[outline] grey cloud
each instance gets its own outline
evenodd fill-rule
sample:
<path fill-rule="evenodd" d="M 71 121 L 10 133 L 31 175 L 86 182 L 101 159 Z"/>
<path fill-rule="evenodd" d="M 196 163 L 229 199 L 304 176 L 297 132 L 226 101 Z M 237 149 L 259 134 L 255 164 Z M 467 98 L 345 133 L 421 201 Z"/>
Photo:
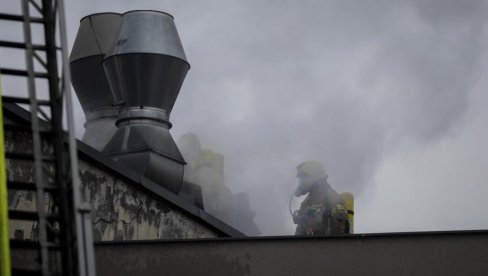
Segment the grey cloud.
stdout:
<path fill-rule="evenodd" d="M 242 26 L 235 28 L 233 24 L 217 27 L 227 30 L 224 37 L 217 36 L 211 43 L 223 52 L 208 55 L 207 62 L 218 80 L 230 76 L 236 80 L 236 89 L 246 83 L 253 100 L 252 112 L 232 125 L 223 125 L 225 129 L 214 126 L 202 130 L 214 139 L 216 148 L 225 149 L 227 157 L 236 163 L 227 171 L 236 186 L 250 191 L 263 223 L 265 233 L 277 233 L 281 230 L 279 222 L 287 217 L 273 217 L 274 210 L 269 210 L 269 200 L 279 199 L 274 208 L 286 209 L 286 196 L 290 191 L 294 167 L 300 160 L 319 159 L 327 165 L 333 184 L 340 190 L 350 190 L 359 194 L 370 184 L 378 163 L 387 153 L 388 148 L 394 148 L 403 141 L 412 139 L 420 144 L 435 141 L 461 121 L 467 108 L 472 83 L 479 77 L 482 63 L 477 57 L 483 54 L 485 14 L 478 8 L 462 10 L 463 15 L 455 16 L 456 9 L 439 10 L 436 19 L 425 14 L 423 4 L 397 6 L 391 3 L 349 5 L 337 3 L 316 4 L 311 10 L 304 6 L 297 7 L 292 3 L 278 8 L 278 14 L 274 13 L 276 5 L 252 7 L 253 12 L 241 17 Z M 214 106 L 224 118 L 234 111 L 235 106 Z M 229 54 L 228 64 L 217 62 L 217 68 L 210 59 Z M 444 23 L 443 17 L 456 18 L 456 26 Z M 217 85 L 219 83 L 199 81 L 204 85 Z M 222 65 L 229 71 L 218 71 Z"/>
<path fill-rule="evenodd" d="M 304 161 L 312 159 L 321 161 L 326 165 L 332 185 L 339 191 L 352 191 L 359 199 L 375 186 L 373 178 L 382 162 L 393 152 L 402 150 L 405 142 L 427 147 L 449 134 L 465 121 L 465 115 L 471 108 L 470 98 L 476 82 L 486 74 L 486 13 L 488 5 L 485 1 L 395 1 L 380 0 L 376 1 L 143 1 L 67 1 L 67 13 L 70 45 L 74 39 L 80 18 L 89 13 L 107 11 L 121 12 L 132 9 L 159 9 L 173 14 L 189 61 L 192 66 L 172 113 L 174 139 L 191 130 L 201 137 L 203 146 L 222 153 L 225 157 L 226 182 L 236 192 L 249 192 L 252 207 L 257 211 L 256 219 L 264 234 L 289 234 L 293 229 L 288 212 L 288 199 L 296 184 L 295 166 Z M 83 113 L 77 106 L 78 133 L 82 133 Z"/>

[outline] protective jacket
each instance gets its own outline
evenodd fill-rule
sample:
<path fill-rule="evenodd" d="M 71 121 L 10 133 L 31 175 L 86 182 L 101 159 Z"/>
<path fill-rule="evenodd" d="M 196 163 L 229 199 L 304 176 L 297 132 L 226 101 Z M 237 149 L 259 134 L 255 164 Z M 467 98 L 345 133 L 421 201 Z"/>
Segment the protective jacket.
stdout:
<path fill-rule="evenodd" d="M 325 235 L 344 234 L 349 233 L 349 228 L 346 209 L 345 208 L 341 197 L 327 182 L 326 177 L 317 181 L 312 187 L 304 201 L 302 202 L 299 210 L 294 212 L 293 219 L 295 224 L 297 224 L 295 235 Z"/>

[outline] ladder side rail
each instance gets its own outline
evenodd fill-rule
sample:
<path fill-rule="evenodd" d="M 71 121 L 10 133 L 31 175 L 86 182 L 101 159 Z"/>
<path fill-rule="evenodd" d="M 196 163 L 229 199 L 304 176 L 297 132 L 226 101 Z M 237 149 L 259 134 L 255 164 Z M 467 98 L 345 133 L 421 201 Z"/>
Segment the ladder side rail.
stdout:
<path fill-rule="evenodd" d="M 65 98 L 68 133 L 68 139 L 71 176 L 72 192 L 75 211 L 76 226 L 78 269 L 79 275 L 84 276 L 96 276 L 95 264 L 91 214 L 90 216 L 91 209 L 88 203 L 84 202 L 81 192 L 81 181 L 79 177 L 78 160 L 76 144 L 74 135 L 75 129 L 73 110 L 73 103 L 72 98 L 70 69 L 68 61 L 67 48 L 67 35 L 64 10 L 64 0 L 58 0 L 58 15 L 61 49 L 62 47 L 62 66 L 63 70 L 62 85 L 62 90 Z"/>
<path fill-rule="evenodd" d="M 58 207 L 60 219 L 60 231 L 62 258 L 62 267 L 63 275 L 75 275 L 74 243 L 76 239 L 73 232 L 73 221 L 71 215 L 73 209 L 72 202 L 72 197 L 70 196 L 69 177 L 69 169 L 67 156 L 65 152 L 63 124 L 62 122 L 63 110 L 63 96 L 59 88 L 58 60 L 57 56 L 56 37 L 56 10 L 52 0 L 42 0 L 43 15 L 44 21 L 44 32 L 46 47 L 46 59 L 48 68 L 49 80 L 48 78 L 49 96 L 51 103 L 51 125 L 54 136 L 53 143 L 56 158 L 55 167 L 55 181 L 59 188 Z"/>
<path fill-rule="evenodd" d="M 38 240 L 40 248 L 41 261 L 40 259 L 42 274 L 45 275 L 49 275 L 49 254 L 47 246 L 47 240 L 45 210 L 44 192 L 42 188 L 43 183 L 44 183 L 42 171 L 41 148 L 41 141 L 39 132 L 38 109 L 35 81 L 33 58 L 33 52 L 29 4 L 28 0 L 22 0 L 22 11 L 24 20 L 23 23 L 24 37 L 26 48 L 25 53 L 26 57 L 26 61 L 28 92 L 30 99 L 30 108 L 33 146 L 36 192 L 36 206 L 38 214 Z"/>

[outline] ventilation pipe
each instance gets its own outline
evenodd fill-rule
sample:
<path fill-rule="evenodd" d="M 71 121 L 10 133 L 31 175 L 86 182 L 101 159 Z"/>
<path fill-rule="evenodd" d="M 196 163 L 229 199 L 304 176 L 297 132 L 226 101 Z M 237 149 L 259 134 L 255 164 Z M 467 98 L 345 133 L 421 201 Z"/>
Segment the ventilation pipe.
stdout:
<path fill-rule="evenodd" d="M 82 140 L 89 145 L 100 151 L 104 148 L 117 129 L 115 125 L 119 112 L 119 107 L 114 107 L 112 93 L 103 69 L 102 62 L 105 55 L 112 45 L 121 23 L 121 14 L 113 13 L 101 13 L 89 15 L 81 19 L 79 29 L 70 55 L 71 81 L 86 117 L 85 130 Z"/>
<path fill-rule="evenodd" d="M 122 15 L 122 22 L 113 45 L 106 55 L 103 64 L 108 81 L 116 102 L 122 103 L 122 107 L 116 124 L 118 128 L 114 135 L 102 151 L 107 154 L 150 179 L 163 186 L 175 193 L 179 192 L 182 184 L 185 161 L 182 156 L 169 132 L 172 125 L 169 120 L 171 112 L 187 72 L 190 66 L 187 60 L 174 23 L 173 17 L 166 13 L 154 11 L 131 11 Z"/>

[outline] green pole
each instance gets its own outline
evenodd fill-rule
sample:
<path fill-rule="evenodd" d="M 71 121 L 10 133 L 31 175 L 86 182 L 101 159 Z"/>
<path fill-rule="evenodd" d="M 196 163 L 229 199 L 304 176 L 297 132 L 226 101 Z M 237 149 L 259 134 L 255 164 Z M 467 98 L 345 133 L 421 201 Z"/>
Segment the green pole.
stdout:
<path fill-rule="evenodd" d="M 4 138 L 3 121 L 2 94 L 1 81 L 0 77 L 0 276 L 11 276 L 10 257 L 9 237 L 8 214 L 8 199 L 6 181 L 6 169 L 4 147 Z"/>

